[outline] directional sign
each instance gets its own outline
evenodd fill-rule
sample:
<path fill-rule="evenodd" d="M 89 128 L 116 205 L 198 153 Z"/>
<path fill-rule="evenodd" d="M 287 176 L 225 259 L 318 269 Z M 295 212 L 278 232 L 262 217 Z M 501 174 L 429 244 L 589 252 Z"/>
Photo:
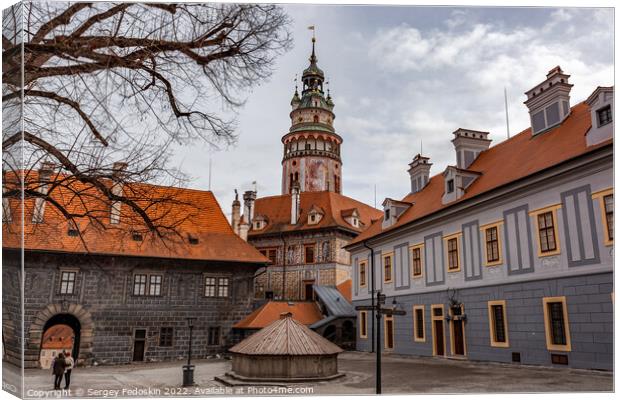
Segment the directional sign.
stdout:
<path fill-rule="evenodd" d="M 406 315 L 406 311 L 402 310 L 386 309 L 384 308 L 379 311 L 381 314 L 390 316 L 393 315 Z"/>
<path fill-rule="evenodd" d="M 376 309 L 376 307 L 370 306 L 357 306 L 356 305 L 355 310 L 360 311 L 368 311 Z"/>

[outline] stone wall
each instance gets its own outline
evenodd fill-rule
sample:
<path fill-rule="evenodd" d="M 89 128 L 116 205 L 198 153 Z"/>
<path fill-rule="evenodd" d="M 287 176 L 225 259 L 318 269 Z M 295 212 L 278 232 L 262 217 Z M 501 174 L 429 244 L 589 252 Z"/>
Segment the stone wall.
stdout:
<path fill-rule="evenodd" d="M 522 364 L 550 365 L 559 366 L 551 363 L 551 353 L 568 355 L 568 367 L 611 370 L 613 366 L 613 273 L 588 275 L 464 289 L 457 291 L 457 298 L 463 304 L 467 320 L 465 324 L 466 355 L 468 359 L 511 363 L 513 353 L 519 353 Z M 394 316 L 395 342 L 393 353 L 429 356 L 433 354 L 433 347 L 430 304 L 444 304 L 444 316 L 448 313 L 448 298 L 445 290 L 429 293 L 396 296 L 397 304 L 408 313 L 404 316 Z M 542 298 L 565 295 L 571 342 L 571 352 L 547 351 Z M 491 347 L 487 301 L 505 299 L 508 328 L 509 348 Z M 424 305 L 425 314 L 425 342 L 415 342 L 413 338 L 413 327 L 412 310 L 414 305 Z M 358 329 L 357 349 L 361 351 L 371 351 L 372 329 L 368 324 L 368 338 L 360 338 Z M 446 341 L 446 353 L 450 355 L 450 322 L 444 320 L 444 329 Z M 370 304 L 368 300 L 354 301 L 354 305 Z M 392 304 L 393 297 L 388 297 L 385 304 Z M 381 323 L 382 346 L 384 332 Z M 368 318 L 370 324 L 370 312 Z"/>
<path fill-rule="evenodd" d="M 109 257 L 27 253 L 25 259 L 25 291 L 26 367 L 37 367 L 44 325 L 53 315 L 68 314 L 78 319 L 81 326 L 80 361 L 85 364 L 112 364 L 132 362 L 135 329 L 146 329 L 144 361 L 173 360 L 187 357 L 189 338 L 186 317 L 195 317 L 193 335 L 193 357 L 200 358 L 223 352 L 237 341 L 231 330 L 232 325 L 252 312 L 252 279 L 258 265 L 139 258 L 135 257 Z M 133 296 L 133 275 L 138 272 L 162 274 L 161 296 Z M 215 298 L 204 296 L 204 275 L 230 278 L 230 297 Z M 72 296 L 59 294 L 61 268 L 77 269 L 75 292 Z M 9 254 L 5 252 L 3 273 L 17 276 L 19 270 L 18 253 Z M 173 346 L 160 346 L 159 339 L 161 327 L 173 327 Z M 221 338 L 218 345 L 208 345 L 209 328 L 219 327 Z M 3 290 L 4 310 L 15 306 L 15 294 L 9 290 Z M 10 336 L 10 330 L 5 330 L 5 341 L 12 350 L 18 338 Z M 17 364 L 20 359 L 6 352 L 7 360 Z"/>

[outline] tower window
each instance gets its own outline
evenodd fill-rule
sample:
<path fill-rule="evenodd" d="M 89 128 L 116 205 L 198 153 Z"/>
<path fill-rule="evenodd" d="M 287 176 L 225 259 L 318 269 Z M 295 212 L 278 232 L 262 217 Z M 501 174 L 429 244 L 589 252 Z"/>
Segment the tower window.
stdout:
<path fill-rule="evenodd" d="M 319 117 L 318 115 L 314 115 L 313 119 L 314 123 L 318 123 L 319 121 Z"/>

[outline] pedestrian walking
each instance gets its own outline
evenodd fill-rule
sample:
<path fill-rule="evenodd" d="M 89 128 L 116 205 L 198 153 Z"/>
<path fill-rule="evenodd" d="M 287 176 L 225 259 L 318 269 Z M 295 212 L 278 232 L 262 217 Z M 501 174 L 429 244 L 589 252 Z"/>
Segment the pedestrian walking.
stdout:
<path fill-rule="evenodd" d="M 66 365 L 64 353 L 61 351 L 55 359 L 54 359 L 52 371 L 55 377 L 54 382 L 54 389 L 59 390 L 65 370 Z"/>
<path fill-rule="evenodd" d="M 65 360 L 66 366 L 64 375 L 65 379 L 65 389 L 69 389 L 71 376 L 71 373 L 74 366 L 74 360 L 72 357 L 70 352 L 65 352 Z"/>

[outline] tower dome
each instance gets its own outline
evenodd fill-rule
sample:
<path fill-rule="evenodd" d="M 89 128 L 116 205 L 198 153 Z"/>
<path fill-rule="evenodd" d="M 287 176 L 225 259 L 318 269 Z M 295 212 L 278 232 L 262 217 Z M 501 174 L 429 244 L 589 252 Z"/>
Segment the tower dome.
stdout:
<path fill-rule="evenodd" d="M 282 194 L 290 194 L 294 184 L 298 184 L 301 192 L 310 191 L 331 191 L 340 193 L 342 189 L 341 178 L 341 166 L 340 147 L 342 143 L 342 139 L 335 131 L 333 124 L 335 117 L 333 110 L 335 105 L 328 89 L 326 97 L 324 87 L 328 85 L 325 79 L 325 74 L 318 66 L 318 60 L 315 47 L 316 39 L 312 37 L 312 51 L 309 60 L 310 64 L 302 73 L 302 85 L 301 98 L 296 88 L 291 103 L 292 110 L 290 114 L 291 126 L 288 133 L 283 136 L 284 153 L 282 163 L 283 168 L 282 183 Z"/>

